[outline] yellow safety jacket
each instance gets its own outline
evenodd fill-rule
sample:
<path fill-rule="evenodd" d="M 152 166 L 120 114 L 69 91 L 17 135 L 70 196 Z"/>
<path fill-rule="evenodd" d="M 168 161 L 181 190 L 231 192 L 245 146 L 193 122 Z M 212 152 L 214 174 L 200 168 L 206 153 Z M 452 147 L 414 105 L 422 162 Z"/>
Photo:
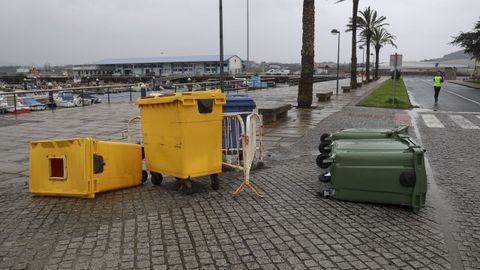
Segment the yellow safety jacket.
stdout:
<path fill-rule="evenodd" d="M 437 87 L 441 87 L 441 86 L 443 82 L 443 76 L 434 76 L 433 82 L 434 80 L 434 86 Z"/>

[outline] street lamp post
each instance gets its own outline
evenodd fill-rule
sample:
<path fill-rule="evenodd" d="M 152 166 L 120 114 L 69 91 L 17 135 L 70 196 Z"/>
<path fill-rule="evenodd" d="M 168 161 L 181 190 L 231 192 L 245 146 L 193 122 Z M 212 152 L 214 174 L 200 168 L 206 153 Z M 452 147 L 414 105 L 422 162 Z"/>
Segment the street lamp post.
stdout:
<path fill-rule="evenodd" d="M 152 91 L 155 91 L 155 76 L 153 76 L 152 79 Z"/>
<path fill-rule="evenodd" d="M 247 0 L 247 60 L 246 69 L 246 73 L 248 73 L 249 69 L 250 60 L 249 53 L 249 0 Z"/>
<path fill-rule="evenodd" d="M 224 77 L 224 57 L 223 38 L 223 5 L 222 0 L 219 0 L 219 27 L 220 51 L 220 88 L 223 93 Z"/>
<path fill-rule="evenodd" d="M 373 65 L 372 70 L 372 79 L 375 79 L 375 57 L 374 53 L 371 53 L 372 57 L 372 67 Z"/>
<path fill-rule="evenodd" d="M 364 79 L 365 65 L 365 54 L 364 47 L 362 46 L 360 46 L 359 49 L 362 50 L 362 67 L 363 65 L 362 72 L 362 84 Z"/>
<path fill-rule="evenodd" d="M 339 65 L 340 47 L 340 31 L 336 30 L 338 29 L 335 29 L 331 30 L 331 32 L 332 34 L 337 35 L 338 33 L 338 41 L 337 58 L 337 67 L 336 84 L 336 94 L 338 97 L 339 87 Z"/>

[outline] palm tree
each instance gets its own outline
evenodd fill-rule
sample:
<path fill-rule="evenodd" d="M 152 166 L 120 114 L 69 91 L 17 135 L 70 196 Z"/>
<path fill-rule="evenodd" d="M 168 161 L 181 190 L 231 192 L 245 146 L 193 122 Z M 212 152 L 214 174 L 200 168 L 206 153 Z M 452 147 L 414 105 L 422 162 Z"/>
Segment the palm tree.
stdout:
<path fill-rule="evenodd" d="M 366 49 L 366 55 L 370 56 L 370 50 L 371 40 L 374 30 L 374 29 L 382 27 L 389 24 L 385 23 L 386 17 L 377 15 L 377 11 L 374 10 L 369 7 L 368 6 L 365 10 L 360 12 L 360 16 L 357 17 L 357 27 L 361 30 L 359 34 L 365 39 Z M 366 75 L 367 81 L 370 77 L 370 57 L 367 57 L 366 60 Z M 352 18 L 350 22 L 347 26 L 348 31 L 353 31 L 353 26 L 355 22 Z"/>
<path fill-rule="evenodd" d="M 375 78 L 378 78 L 379 61 L 379 57 L 380 49 L 385 45 L 390 45 L 396 48 L 397 48 L 397 46 L 394 42 L 396 39 L 396 37 L 388 32 L 384 27 L 377 27 L 376 29 L 375 27 L 371 40 L 373 45 L 375 49 L 375 55 L 376 59 L 375 64 Z"/>
<path fill-rule="evenodd" d="M 357 17 L 359 2 L 359 0 L 352 0 L 353 1 L 352 16 L 353 20 L 352 21 L 352 41 L 351 62 L 351 80 L 350 85 L 352 89 L 358 88 L 357 87 L 357 55 L 356 50 L 357 40 L 356 42 L 357 34 Z M 339 0 L 335 3 L 343 2 L 346 0 Z"/>
<path fill-rule="evenodd" d="M 304 0 L 303 5 L 303 41 L 301 54 L 302 56 L 302 66 L 301 77 L 299 83 L 297 102 L 299 108 L 310 108 L 312 103 L 313 89 L 314 58 L 314 39 L 315 19 L 315 15 L 314 11 L 315 7 L 315 0 Z"/>

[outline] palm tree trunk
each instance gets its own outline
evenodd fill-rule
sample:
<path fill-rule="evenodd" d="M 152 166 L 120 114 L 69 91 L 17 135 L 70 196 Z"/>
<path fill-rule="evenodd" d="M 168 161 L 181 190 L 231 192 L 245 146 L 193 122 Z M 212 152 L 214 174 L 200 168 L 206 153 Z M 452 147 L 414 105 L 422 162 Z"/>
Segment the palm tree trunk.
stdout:
<path fill-rule="evenodd" d="M 366 37 L 366 77 L 367 83 L 370 79 L 370 47 L 371 39 L 370 37 Z"/>
<path fill-rule="evenodd" d="M 315 9 L 315 0 L 304 0 L 303 11 L 303 36 L 302 53 L 301 51 L 302 59 L 302 66 L 301 77 L 299 83 L 299 87 L 297 101 L 299 108 L 310 108 L 312 103 L 313 87 L 314 59 L 314 39 L 315 17 L 314 9 Z"/>
<path fill-rule="evenodd" d="M 375 46 L 375 77 L 373 78 L 377 79 L 378 78 L 379 64 L 379 55 L 381 47 L 379 46 Z"/>
<path fill-rule="evenodd" d="M 357 43 L 356 39 L 357 35 L 357 14 L 358 12 L 359 0 L 353 0 L 353 4 L 352 25 L 352 43 L 351 64 L 351 80 L 350 84 L 352 89 L 358 88 L 357 87 L 357 58 L 356 49 Z"/>

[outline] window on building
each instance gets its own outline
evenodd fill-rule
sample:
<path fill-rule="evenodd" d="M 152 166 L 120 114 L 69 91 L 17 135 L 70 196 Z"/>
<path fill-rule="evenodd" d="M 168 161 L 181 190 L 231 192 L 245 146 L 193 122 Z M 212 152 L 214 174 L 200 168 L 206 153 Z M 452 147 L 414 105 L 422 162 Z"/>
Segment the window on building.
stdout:
<path fill-rule="evenodd" d="M 194 65 L 192 64 L 184 64 L 184 72 L 189 73 L 193 73 Z"/>
<path fill-rule="evenodd" d="M 183 65 L 181 64 L 173 64 L 172 72 L 173 71 L 175 73 L 179 73 L 183 72 Z"/>
<path fill-rule="evenodd" d="M 217 64 L 215 63 L 206 63 L 205 66 L 205 73 L 216 73 L 217 68 Z"/>

